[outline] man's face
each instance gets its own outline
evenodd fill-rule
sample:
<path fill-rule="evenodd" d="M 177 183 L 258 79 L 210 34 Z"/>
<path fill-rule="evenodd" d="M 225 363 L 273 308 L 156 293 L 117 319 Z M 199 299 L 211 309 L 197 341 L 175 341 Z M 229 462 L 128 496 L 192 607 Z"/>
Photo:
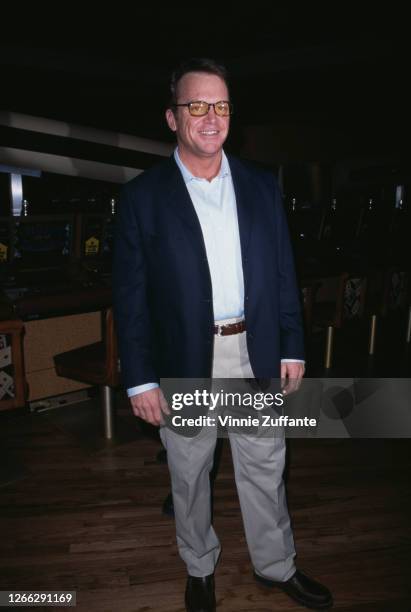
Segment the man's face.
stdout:
<path fill-rule="evenodd" d="M 190 115 L 188 107 L 179 107 L 173 110 L 168 109 L 166 113 L 167 122 L 171 130 L 175 131 L 180 152 L 187 157 L 206 158 L 213 157 L 221 151 L 223 144 L 227 137 L 229 128 L 229 116 L 223 117 L 215 115 L 214 107 L 210 107 L 207 115 L 196 117 Z M 198 72 L 191 72 L 184 75 L 178 84 L 177 103 L 185 103 L 195 101 L 203 101 L 211 103 L 229 99 L 227 87 L 224 81 L 216 75 Z"/>

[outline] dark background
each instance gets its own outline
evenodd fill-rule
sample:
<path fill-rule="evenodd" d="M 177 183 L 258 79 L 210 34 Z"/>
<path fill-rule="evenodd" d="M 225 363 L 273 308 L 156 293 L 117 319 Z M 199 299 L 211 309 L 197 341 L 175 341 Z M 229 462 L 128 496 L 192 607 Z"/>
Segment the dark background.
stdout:
<path fill-rule="evenodd" d="M 394 3 L 377 8 L 334 3 L 323 6 L 317 3 L 289 4 L 284 9 L 271 2 L 224 2 L 162 4 L 113 5 L 104 15 L 97 12 L 91 21 L 78 11 L 71 15 L 66 8 L 51 8 L 47 15 L 50 25 L 45 36 L 36 27 L 28 28 L 29 17 L 25 8 L 20 12 L 26 19 L 26 30 L 18 28 L 10 43 L 3 39 L 0 56 L 3 90 L 0 101 L 1 110 L 19 112 L 163 140 L 173 140 L 163 118 L 168 95 L 167 83 L 170 70 L 181 58 L 194 55 L 209 56 L 225 62 L 231 74 L 232 97 L 235 107 L 230 148 L 249 157 L 272 163 L 292 161 L 335 161 L 365 157 L 371 160 L 390 157 L 385 166 L 408 165 L 410 132 L 409 55 L 408 28 L 405 10 Z"/>

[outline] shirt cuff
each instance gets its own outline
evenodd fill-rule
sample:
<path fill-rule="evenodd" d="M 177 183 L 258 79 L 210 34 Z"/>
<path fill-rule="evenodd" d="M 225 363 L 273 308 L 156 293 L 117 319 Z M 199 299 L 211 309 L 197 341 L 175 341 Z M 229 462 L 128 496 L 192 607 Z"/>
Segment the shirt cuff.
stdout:
<path fill-rule="evenodd" d="M 140 394 L 146 391 L 154 389 L 159 387 L 158 383 L 145 383 L 147 384 L 140 385 L 127 389 L 127 393 L 128 397 L 132 397 L 132 396 Z M 281 363 L 305 363 L 305 360 L 293 359 L 281 359 Z"/>
<path fill-rule="evenodd" d="M 281 359 L 281 363 L 301 363 L 305 364 L 305 360 L 297 359 L 291 359 L 285 358 L 287 359 Z"/>
<path fill-rule="evenodd" d="M 128 397 L 131 397 L 142 393 L 159 387 L 158 383 L 148 383 L 140 385 L 127 389 L 127 393 Z"/>

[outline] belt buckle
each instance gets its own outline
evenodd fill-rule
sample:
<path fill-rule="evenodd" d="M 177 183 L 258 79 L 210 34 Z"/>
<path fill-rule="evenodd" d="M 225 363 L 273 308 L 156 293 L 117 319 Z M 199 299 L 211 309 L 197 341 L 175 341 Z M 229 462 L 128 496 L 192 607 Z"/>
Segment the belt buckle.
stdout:
<path fill-rule="evenodd" d="M 223 334 L 223 328 L 226 326 L 224 325 L 218 325 L 218 329 L 217 334 L 218 336 L 222 336 Z"/>

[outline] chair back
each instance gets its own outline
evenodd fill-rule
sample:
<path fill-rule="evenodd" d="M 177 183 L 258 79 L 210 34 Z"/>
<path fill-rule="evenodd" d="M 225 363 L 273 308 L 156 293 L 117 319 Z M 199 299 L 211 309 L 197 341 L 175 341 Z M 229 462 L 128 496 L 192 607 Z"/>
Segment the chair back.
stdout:
<path fill-rule="evenodd" d="M 360 273 L 350 273 L 346 275 L 344 283 L 343 304 L 343 309 L 342 316 L 343 320 L 357 320 L 362 318 L 364 312 L 367 287 L 367 275 Z"/>

